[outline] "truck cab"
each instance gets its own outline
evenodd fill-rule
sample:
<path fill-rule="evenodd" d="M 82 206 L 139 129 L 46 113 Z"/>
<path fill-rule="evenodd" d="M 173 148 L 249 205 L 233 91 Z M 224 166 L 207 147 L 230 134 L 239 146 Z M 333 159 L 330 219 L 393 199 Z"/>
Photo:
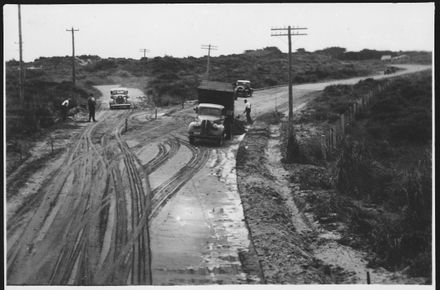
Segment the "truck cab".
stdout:
<path fill-rule="evenodd" d="M 189 140 L 191 144 L 194 144 L 196 138 L 201 139 L 199 138 L 216 141 L 218 145 L 222 146 L 225 135 L 225 129 L 224 122 L 226 117 L 225 114 L 225 110 L 224 106 L 215 104 L 205 103 L 200 103 L 195 109 L 197 115 L 196 120 L 189 125 Z"/>
<path fill-rule="evenodd" d="M 198 104 L 195 110 L 197 115 L 194 121 L 189 124 L 188 131 L 189 142 L 193 145 L 198 140 L 215 141 L 220 147 L 223 143 L 224 139 L 230 139 L 231 135 L 234 116 L 234 93 L 230 85 L 226 83 L 207 81 L 203 81 L 198 88 Z"/>

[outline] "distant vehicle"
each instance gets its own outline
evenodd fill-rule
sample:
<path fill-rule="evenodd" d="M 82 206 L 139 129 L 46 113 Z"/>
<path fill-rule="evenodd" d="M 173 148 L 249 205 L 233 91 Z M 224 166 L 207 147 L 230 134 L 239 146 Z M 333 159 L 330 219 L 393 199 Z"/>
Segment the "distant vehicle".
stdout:
<path fill-rule="evenodd" d="M 232 134 L 232 128 L 234 117 L 234 103 L 235 97 L 231 85 L 227 83 L 208 81 L 203 81 L 198 88 L 198 105 L 195 109 L 197 115 L 196 120 L 190 123 L 188 128 L 189 140 L 190 144 L 195 144 L 196 140 L 212 140 L 222 147 L 224 139 L 230 139 Z"/>
<path fill-rule="evenodd" d="M 392 74 L 396 72 L 397 70 L 397 68 L 395 67 L 387 67 L 384 72 L 384 74 Z"/>
<path fill-rule="evenodd" d="M 253 92 L 253 88 L 251 88 L 251 82 L 248 80 L 237 80 L 235 84 L 235 87 L 234 92 L 237 98 L 238 97 L 251 97 Z"/>
<path fill-rule="evenodd" d="M 110 90 L 110 97 L 111 99 L 109 103 L 109 106 L 111 110 L 116 109 L 130 109 L 131 107 L 131 103 L 127 101 L 129 97 L 128 94 L 128 89 L 124 88 L 115 88 Z"/>

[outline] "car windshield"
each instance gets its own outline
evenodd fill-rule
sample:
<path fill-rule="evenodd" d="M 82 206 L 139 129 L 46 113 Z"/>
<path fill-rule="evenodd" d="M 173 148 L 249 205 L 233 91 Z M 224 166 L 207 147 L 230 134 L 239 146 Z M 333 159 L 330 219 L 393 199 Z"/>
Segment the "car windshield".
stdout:
<path fill-rule="evenodd" d="M 248 82 L 237 82 L 237 86 L 245 86 L 246 87 L 250 85 Z"/>
<path fill-rule="evenodd" d="M 217 108 L 203 107 L 199 107 L 198 112 L 199 115 L 219 116 L 223 115 L 222 114 L 222 109 Z"/>
<path fill-rule="evenodd" d="M 111 95 L 127 95 L 128 93 L 128 91 L 126 90 L 111 90 Z"/>

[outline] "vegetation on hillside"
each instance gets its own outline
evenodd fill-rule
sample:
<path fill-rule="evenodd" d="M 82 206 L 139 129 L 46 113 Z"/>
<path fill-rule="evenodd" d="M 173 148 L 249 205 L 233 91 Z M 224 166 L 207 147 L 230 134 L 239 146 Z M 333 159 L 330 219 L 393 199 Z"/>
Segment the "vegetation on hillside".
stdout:
<path fill-rule="evenodd" d="M 95 55 L 82 55 L 75 58 L 77 88 L 69 87 L 66 83 L 71 81 L 71 56 L 47 57 L 41 57 L 30 63 L 26 63 L 26 92 L 32 92 L 36 98 L 38 104 L 53 111 L 58 109 L 49 103 L 59 103 L 59 99 L 72 96 L 80 103 L 85 102 L 81 97 L 87 91 L 93 91 L 93 86 L 103 84 L 135 84 L 154 100 L 156 105 L 161 106 L 180 103 L 185 100 L 196 98 L 196 89 L 201 79 L 206 78 L 206 70 L 207 56 L 198 58 L 193 57 L 177 58 L 170 56 L 137 59 L 125 58 L 111 58 L 103 59 Z M 234 83 L 238 79 L 250 79 L 254 88 L 284 84 L 288 82 L 287 76 L 288 62 L 287 54 L 282 52 L 277 47 L 267 47 L 262 49 L 248 50 L 241 54 L 211 56 L 210 80 Z M 371 50 L 352 52 L 360 57 L 341 58 L 337 52 L 343 51 L 343 55 L 350 53 L 340 48 L 329 48 L 320 51 L 308 52 L 303 49 L 299 49 L 292 54 L 293 62 L 293 83 L 317 82 L 322 80 L 344 78 L 364 75 L 383 70 L 386 63 L 380 61 L 377 56 L 388 52 Z M 15 59 L 6 63 L 6 83 L 7 89 L 6 96 L 8 104 L 14 104 L 18 93 L 18 63 Z M 421 52 L 415 54 L 422 60 L 428 53 Z"/>
<path fill-rule="evenodd" d="M 349 223 L 351 229 L 359 235 L 360 239 L 353 238 L 346 241 L 349 245 L 368 246 L 376 255 L 369 263 L 389 268 L 406 269 L 407 273 L 413 276 L 431 277 L 432 197 L 432 106 L 432 76 L 430 70 L 416 74 L 393 79 L 384 90 L 374 95 L 369 105 L 362 111 L 358 112 L 356 120 L 346 130 L 346 135 L 339 147 L 336 160 L 325 163 L 333 174 L 333 188 L 337 190 L 337 194 L 331 196 L 330 200 L 322 204 L 327 212 L 336 212 L 341 219 Z M 365 92 L 373 89 L 383 82 L 369 79 L 352 86 L 329 86 L 304 110 L 298 120 L 303 127 L 310 123 L 317 130 L 337 121 L 339 114 L 345 112 L 351 103 Z M 307 140 L 307 148 L 313 147 L 312 140 Z M 303 159 L 306 163 L 317 158 L 310 158 Z M 319 208 L 319 200 L 314 203 Z M 306 156 L 310 150 L 301 154 Z"/>
<path fill-rule="evenodd" d="M 78 86 L 73 86 L 72 82 L 68 81 L 55 82 L 50 78 L 44 70 L 30 70 L 26 72 L 25 82 L 23 87 L 24 93 L 24 100 L 26 107 L 30 108 L 35 107 L 35 113 L 41 127 L 47 127 L 53 124 L 57 117 L 59 117 L 62 102 L 67 98 L 71 98 L 70 109 L 78 105 L 80 106 L 85 104 L 88 95 L 90 91 Z M 19 85 L 18 72 L 8 68 L 6 75 L 6 108 L 7 116 L 23 116 L 20 122 L 7 122 L 7 133 L 13 135 L 28 134 L 35 131 L 34 121 L 31 117 L 29 112 L 23 111 L 20 102 L 18 89 Z"/>
<path fill-rule="evenodd" d="M 346 49 L 341 47 L 330 47 L 324 49 L 315 51 L 315 53 L 323 54 L 328 55 L 336 59 L 343 60 L 349 60 L 353 61 L 360 60 L 374 60 L 372 59 L 380 60 L 382 56 L 387 55 L 392 57 L 392 62 L 399 62 L 403 60 L 406 63 L 410 63 L 431 64 L 432 60 L 432 53 L 423 51 L 402 51 L 378 50 L 364 49 L 358 52 L 352 51 L 346 51 Z"/>

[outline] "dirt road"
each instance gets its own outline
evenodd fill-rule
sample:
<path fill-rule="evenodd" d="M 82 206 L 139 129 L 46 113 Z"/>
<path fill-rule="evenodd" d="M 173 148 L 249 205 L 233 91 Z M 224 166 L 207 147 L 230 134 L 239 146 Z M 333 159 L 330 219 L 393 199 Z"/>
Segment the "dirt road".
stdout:
<path fill-rule="evenodd" d="M 338 84 L 348 84 L 346 85 L 354 84 L 364 79 L 369 78 L 379 79 L 386 78 L 390 78 L 406 74 L 408 74 L 430 69 L 432 66 L 424 65 L 393 65 L 402 69 L 393 74 L 383 74 L 383 72 L 369 76 L 363 77 L 358 77 L 347 79 L 322 82 L 296 85 L 293 86 L 293 98 L 296 103 L 303 101 L 304 96 L 307 92 L 323 90 L 326 86 Z M 262 113 L 272 111 L 276 109 L 281 110 L 286 109 L 288 100 L 288 86 L 281 86 L 274 88 L 256 91 L 255 91 L 253 95 L 249 100 L 252 105 L 252 115 L 256 116 Z M 236 112 L 242 115 L 241 117 L 243 118 L 244 103 L 239 98 L 236 107 Z"/>
<path fill-rule="evenodd" d="M 29 193 L 25 203 L 8 219 L 8 284 L 54 284 L 58 285 L 71 284 L 143 284 L 151 282 L 151 275 L 148 271 L 150 256 L 148 244 L 149 236 L 145 226 L 148 201 L 152 198 L 145 172 L 120 136 L 125 118 L 131 112 L 100 110 L 97 115 L 98 123 L 90 123 L 83 131 L 81 135 L 71 140 L 71 145 L 62 157 L 62 163 L 41 187 L 34 192 Z M 103 92 L 107 88 L 100 88 Z"/>
<path fill-rule="evenodd" d="M 108 110 L 108 93 L 111 86 L 100 86 L 102 104 L 97 114 L 98 123 L 82 123 L 78 133 L 67 139 L 65 152 L 33 173 L 21 187 L 7 199 L 7 284 L 12 285 L 97 285 L 164 284 L 263 283 L 264 279 L 245 223 L 237 187 L 235 168 L 235 156 L 241 136 L 237 136 L 220 148 L 209 145 L 192 146 L 187 142 L 186 131 L 187 125 L 194 117 L 192 107 L 159 110 L 157 120 L 152 110 Z M 258 91 L 251 100 L 254 116 L 277 108 L 286 110 L 287 87 Z M 324 88 L 328 83 L 295 86 L 294 95 L 297 106 L 307 101 L 307 92 Z M 143 93 L 139 90 L 130 89 L 133 101 Z M 242 114 L 244 107 L 240 99 L 237 103 L 237 113 Z M 15 178 L 13 174 L 8 179 L 8 184 L 12 184 Z M 412 70 L 427 68 L 411 67 Z M 345 82 L 356 82 L 354 78 Z"/>

